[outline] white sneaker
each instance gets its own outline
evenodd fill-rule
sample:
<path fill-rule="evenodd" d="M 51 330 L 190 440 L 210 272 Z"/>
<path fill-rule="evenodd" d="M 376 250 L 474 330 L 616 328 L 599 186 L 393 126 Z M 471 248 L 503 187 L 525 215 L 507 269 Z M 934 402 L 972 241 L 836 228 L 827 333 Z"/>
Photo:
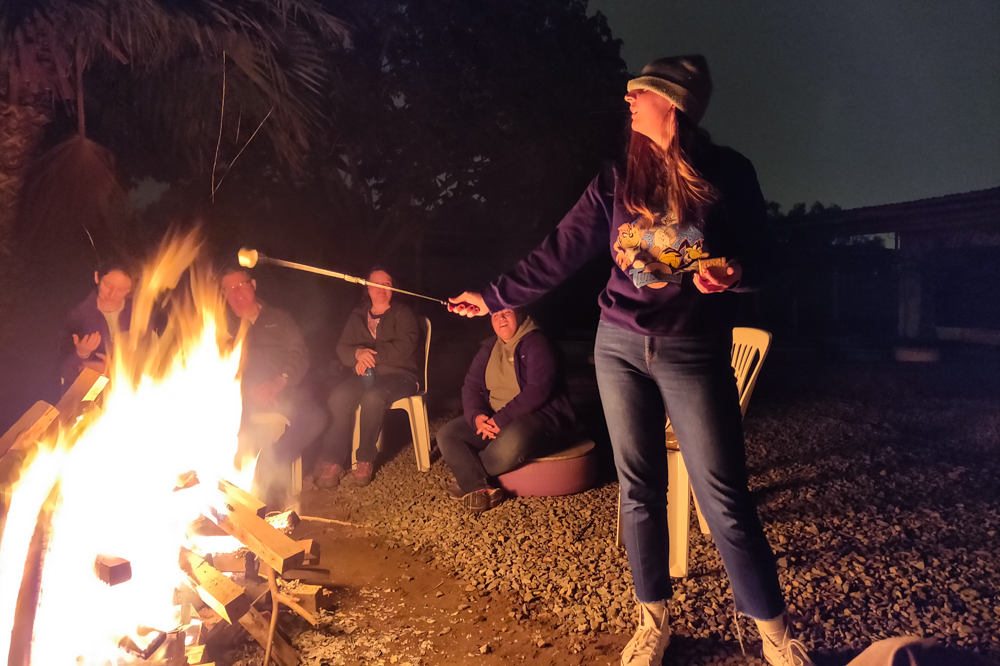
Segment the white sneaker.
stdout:
<path fill-rule="evenodd" d="M 621 666 L 660 666 L 665 651 L 669 644 L 671 636 L 665 604 L 645 604 L 638 602 L 639 626 L 633 637 L 626 645 L 622 652 L 621 661 Z M 655 608 L 658 612 L 662 612 L 662 620 L 658 626 L 650 607 Z"/>
<path fill-rule="evenodd" d="M 814 662 L 810 658 L 803 643 L 791 637 L 791 624 L 787 622 L 783 639 L 780 644 L 774 642 L 767 636 L 765 632 L 761 632 L 764 659 L 770 666 L 814 666 Z"/>

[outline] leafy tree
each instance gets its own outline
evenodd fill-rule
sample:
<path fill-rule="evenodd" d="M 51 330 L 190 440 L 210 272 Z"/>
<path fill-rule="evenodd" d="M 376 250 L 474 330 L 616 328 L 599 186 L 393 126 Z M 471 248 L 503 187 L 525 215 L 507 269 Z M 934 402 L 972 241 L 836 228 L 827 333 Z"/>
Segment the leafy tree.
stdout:
<path fill-rule="evenodd" d="M 22 230 L 65 233 L 72 222 L 84 222 L 93 233 L 112 233 L 123 201 L 110 153 L 86 137 L 84 79 L 94 67 L 117 76 L 125 95 L 116 99 L 120 118 L 148 115 L 157 131 L 154 135 L 184 154 L 190 163 L 204 166 L 216 150 L 233 149 L 237 136 L 220 137 L 218 149 L 208 129 L 218 127 L 223 71 L 227 79 L 227 109 L 223 120 L 258 125 L 277 159 L 293 169 L 301 169 L 312 131 L 321 119 L 319 104 L 330 74 L 326 49 L 345 40 L 345 25 L 314 0 L 193 0 L 181 3 L 170 0 L 89 0 L 28 0 L 0 3 L 0 144 L 6 155 L 0 166 L 0 235 L 11 231 L 15 213 L 22 208 Z M 49 152 L 33 169 L 34 186 L 23 187 L 44 130 L 57 114 L 60 102 L 75 103 L 76 136 Z"/>

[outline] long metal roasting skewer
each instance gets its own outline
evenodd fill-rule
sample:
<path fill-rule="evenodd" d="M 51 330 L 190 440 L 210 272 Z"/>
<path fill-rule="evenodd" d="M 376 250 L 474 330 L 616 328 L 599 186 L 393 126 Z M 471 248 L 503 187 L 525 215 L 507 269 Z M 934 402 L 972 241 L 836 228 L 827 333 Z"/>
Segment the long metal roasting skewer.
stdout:
<path fill-rule="evenodd" d="M 252 268 L 259 263 L 266 263 L 327 276 L 362 285 L 380 288 L 432 301 L 447 306 L 448 302 L 444 300 L 405 290 L 374 283 L 362 278 L 303 264 L 272 258 L 252 249 L 244 248 L 237 253 L 240 265 L 246 268 Z"/>

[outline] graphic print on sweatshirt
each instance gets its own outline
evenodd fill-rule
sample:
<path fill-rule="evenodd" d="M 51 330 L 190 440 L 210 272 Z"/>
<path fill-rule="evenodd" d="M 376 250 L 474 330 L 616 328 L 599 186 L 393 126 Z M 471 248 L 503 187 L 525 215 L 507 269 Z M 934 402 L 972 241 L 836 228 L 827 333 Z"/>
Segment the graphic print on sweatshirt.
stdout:
<path fill-rule="evenodd" d="M 618 236 L 613 246 L 616 264 L 630 277 L 637 288 L 646 287 L 660 289 L 670 283 L 680 284 L 684 272 L 698 271 L 698 259 L 706 259 L 709 255 L 704 246 L 704 237 L 700 230 L 692 225 L 680 226 L 674 214 L 659 216 L 653 221 L 641 216 L 631 223 L 624 223 L 618 227 Z"/>

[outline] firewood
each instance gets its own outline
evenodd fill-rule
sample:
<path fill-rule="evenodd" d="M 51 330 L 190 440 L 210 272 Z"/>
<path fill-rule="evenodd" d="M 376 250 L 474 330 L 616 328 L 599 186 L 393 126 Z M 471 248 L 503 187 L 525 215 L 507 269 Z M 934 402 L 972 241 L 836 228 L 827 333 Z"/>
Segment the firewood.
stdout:
<path fill-rule="evenodd" d="M 206 657 L 207 647 L 204 645 L 192 645 L 185 648 L 185 655 L 189 665 L 194 666 L 205 664 L 207 661 Z"/>
<path fill-rule="evenodd" d="M 296 542 L 302 547 L 305 552 L 305 556 L 303 564 L 309 566 L 314 566 L 319 563 L 320 555 L 320 547 L 319 542 L 313 539 L 303 539 Z"/>
<path fill-rule="evenodd" d="M 94 569 L 97 576 L 100 580 L 110 586 L 114 586 L 125 582 L 131 579 L 132 575 L 131 565 L 129 561 L 123 558 L 106 555 L 98 555 L 95 559 Z"/>
<path fill-rule="evenodd" d="M 223 493 L 220 507 L 213 507 L 211 518 L 225 531 L 235 537 L 260 559 L 282 574 L 301 565 L 305 554 L 301 546 L 238 503 L 232 502 Z"/>
<path fill-rule="evenodd" d="M 94 370 L 90 368 L 84 368 L 77 378 L 55 406 L 59 413 L 59 421 L 67 426 L 79 415 L 86 403 L 93 402 L 100 394 L 108 383 L 108 378 Z"/>
<path fill-rule="evenodd" d="M 264 518 L 266 514 L 266 504 L 250 493 L 225 480 L 220 480 L 218 485 L 220 490 L 231 500 L 240 503 L 246 508 L 260 517 Z"/>
<path fill-rule="evenodd" d="M 21 472 L 29 461 L 33 458 L 38 447 L 38 442 L 49 429 L 59 415 L 58 410 L 43 401 L 39 401 L 22 416 L 0 439 L 0 516 L 5 516 L 11 500 L 12 488 L 20 478 Z M 2 539 L 3 524 L 0 519 L 0 539 Z"/>
<path fill-rule="evenodd" d="M 293 529 L 298 525 L 300 521 L 296 511 L 289 510 L 284 512 L 266 517 L 266 522 L 277 530 L 289 530 Z"/>
<path fill-rule="evenodd" d="M 250 603 L 242 588 L 210 565 L 203 558 L 182 547 L 180 555 L 180 567 L 188 576 L 202 600 L 227 621 L 231 624 L 244 615 L 250 607 Z"/>
<path fill-rule="evenodd" d="M 256 559 L 252 553 L 248 552 L 238 552 L 234 553 L 218 553 L 213 555 L 212 565 L 221 572 L 226 573 L 233 573 L 252 574 L 256 573 Z"/>
<path fill-rule="evenodd" d="M 283 592 L 283 596 L 289 596 L 295 600 L 303 609 L 313 614 L 317 613 L 321 610 L 326 610 L 330 608 L 332 604 L 332 596 L 326 589 L 319 585 L 300 584 L 293 589 L 286 588 Z"/>
<path fill-rule="evenodd" d="M 49 427 L 59 414 L 58 410 L 44 401 L 38 401 L 14 423 L 0 439 L 0 457 L 4 456 L 9 450 L 22 448 L 26 445 L 37 440 Z"/>
<path fill-rule="evenodd" d="M 239 622 L 262 648 L 266 648 L 268 638 L 269 622 L 255 609 L 251 607 L 247 613 L 240 618 Z M 297 666 L 300 662 L 298 653 L 278 632 L 273 635 L 272 658 L 281 666 Z"/>
<path fill-rule="evenodd" d="M 323 585 L 331 583 L 329 570 L 320 568 L 298 568 L 290 569 L 281 573 L 282 578 L 286 580 L 297 580 L 312 584 Z"/>

